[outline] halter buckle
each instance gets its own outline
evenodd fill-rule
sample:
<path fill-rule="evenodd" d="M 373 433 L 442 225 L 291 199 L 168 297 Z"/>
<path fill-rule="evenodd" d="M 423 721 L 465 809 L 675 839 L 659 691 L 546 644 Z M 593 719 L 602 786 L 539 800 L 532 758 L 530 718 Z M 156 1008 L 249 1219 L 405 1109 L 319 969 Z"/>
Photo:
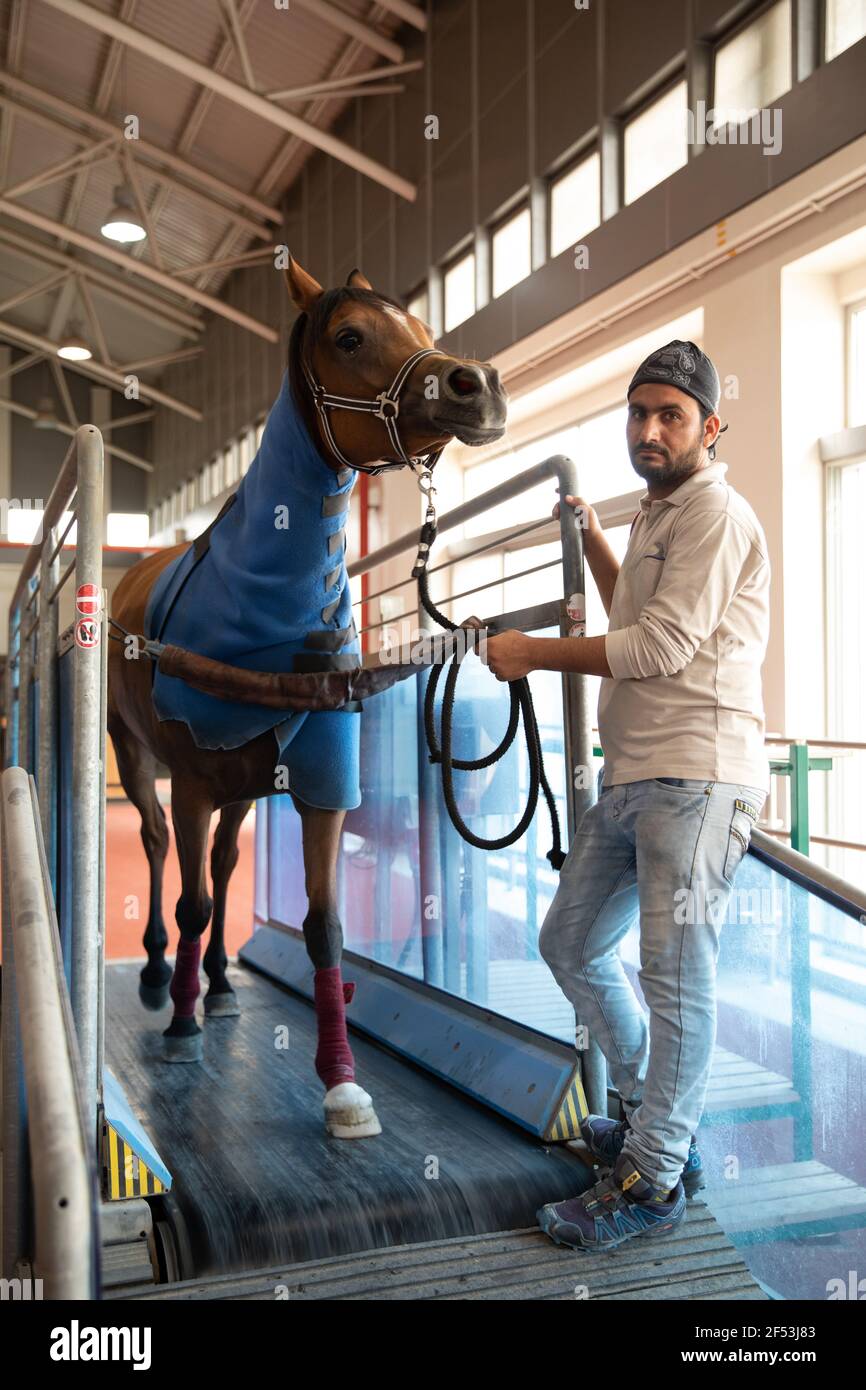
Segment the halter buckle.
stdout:
<path fill-rule="evenodd" d="M 383 391 L 375 397 L 379 407 L 372 412 L 377 418 L 384 420 L 397 418 L 399 414 L 399 399 L 389 397 L 387 391 Z"/>

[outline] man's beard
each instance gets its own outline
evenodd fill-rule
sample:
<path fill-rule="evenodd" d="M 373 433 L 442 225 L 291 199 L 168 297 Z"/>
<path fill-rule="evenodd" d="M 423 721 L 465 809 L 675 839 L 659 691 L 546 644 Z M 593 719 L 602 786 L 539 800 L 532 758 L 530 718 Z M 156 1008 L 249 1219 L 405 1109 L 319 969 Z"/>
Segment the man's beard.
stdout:
<path fill-rule="evenodd" d="M 682 481 L 696 470 L 700 464 L 703 451 L 703 443 L 699 440 L 689 449 L 673 457 L 669 451 L 659 446 L 658 451 L 653 457 L 642 456 L 637 450 L 629 450 L 632 465 L 638 475 L 645 480 L 665 486 Z"/>

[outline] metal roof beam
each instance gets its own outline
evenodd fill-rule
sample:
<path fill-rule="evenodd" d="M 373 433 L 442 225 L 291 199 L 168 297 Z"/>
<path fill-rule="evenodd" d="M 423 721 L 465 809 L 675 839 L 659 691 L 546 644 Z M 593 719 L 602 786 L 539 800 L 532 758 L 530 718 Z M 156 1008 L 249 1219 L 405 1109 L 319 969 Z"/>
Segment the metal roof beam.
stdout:
<path fill-rule="evenodd" d="M 175 154 L 141 138 L 135 142 L 137 157 L 155 166 L 173 169 L 182 178 L 174 181 L 161 174 L 164 181 L 186 193 L 203 195 L 189 184 L 197 183 L 200 188 L 208 189 L 216 197 L 206 200 L 224 212 L 231 212 L 240 207 L 267 221 L 279 224 L 283 217 L 277 208 L 252 195 L 242 191 Z M 82 109 L 4 70 L 0 75 L 0 85 L 43 105 L 72 122 L 83 125 L 104 136 L 118 133 L 117 123 L 92 111 Z M 50 125 L 50 118 L 26 106 L 17 106 L 6 98 L 3 104 L 11 110 L 46 125 Z M 84 132 L 54 123 L 67 138 L 74 136 L 83 137 Z M 254 223 L 249 223 L 260 235 L 263 230 Z"/>
<path fill-rule="evenodd" d="M 154 472 L 154 465 L 148 461 L 117 446 L 104 442 L 105 453 L 115 456 L 136 466 L 147 472 Z M 13 400 L 0 398 L 0 408 L 34 421 L 38 415 L 38 411 Z M 62 421 L 58 421 L 54 428 L 57 432 L 71 436 L 76 432 L 71 425 L 65 425 Z"/>
<path fill-rule="evenodd" d="M 203 321 L 188 311 L 146 293 L 137 287 L 65 253 L 21 235 L 0 224 L 0 243 L 10 247 L 23 258 L 39 265 L 51 264 L 67 267 L 100 288 L 103 293 L 119 301 L 122 305 L 161 328 L 177 333 L 186 338 L 197 338 L 203 329 Z"/>
<path fill-rule="evenodd" d="M 0 320 L 0 337 L 20 345 L 41 351 L 48 356 L 56 355 L 59 344 L 42 335 L 36 334 L 17 325 Z M 69 369 L 97 380 L 106 385 L 112 386 L 122 391 L 126 384 L 123 373 L 92 358 L 86 361 L 66 363 Z M 163 392 L 157 388 L 141 382 L 139 387 L 141 397 L 163 405 L 199 423 L 203 417 L 201 411 Z"/>
<path fill-rule="evenodd" d="M 113 38 L 118 38 L 153 60 L 214 91 L 236 105 L 300 138 L 411 202 L 417 197 L 416 186 L 385 166 L 339 139 L 269 101 L 147 34 L 77 0 L 42 0 L 53 8 Z M 394 61 L 402 60 L 403 52 L 397 45 L 389 45 L 389 51 L 383 55 Z M 301 0 L 305 8 L 314 8 L 314 0 Z M 349 19 L 339 11 L 332 11 L 344 20 Z M 316 7 L 322 5 L 322 0 L 315 0 Z"/>
<path fill-rule="evenodd" d="M 193 301 L 271 343 L 279 342 L 279 334 L 274 328 L 257 320 L 219 299 L 183 282 L 175 277 L 145 262 L 133 260 L 125 253 L 30 209 L 0 197 L 0 212 L 18 221 L 68 241 L 98 257 L 127 270 L 133 275 L 151 282 Z"/>
<path fill-rule="evenodd" d="M 377 0 L 378 4 L 422 32 L 426 32 L 428 25 L 426 13 L 407 0 Z"/>
<path fill-rule="evenodd" d="M 308 85 L 273 91 L 266 95 L 272 100 L 279 100 L 291 98 L 311 97 L 372 81 L 379 81 L 422 69 L 424 65 L 420 59 L 399 64 L 383 66 L 362 72 L 324 80 Z"/>
<path fill-rule="evenodd" d="M 393 62 L 400 62 L 405 54 L 400 45 L 382 35 L 369 24 L 357 19 L 324 0 L 292 0 L 297 8 L 306 10 L 318 18 Z"/>

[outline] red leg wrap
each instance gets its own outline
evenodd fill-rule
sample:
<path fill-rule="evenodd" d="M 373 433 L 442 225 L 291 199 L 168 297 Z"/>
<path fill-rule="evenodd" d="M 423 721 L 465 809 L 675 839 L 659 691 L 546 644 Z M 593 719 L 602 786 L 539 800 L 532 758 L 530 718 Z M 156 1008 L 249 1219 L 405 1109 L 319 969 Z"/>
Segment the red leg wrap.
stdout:
<path fill-rule="evenodd" d="M 318 1031 L 318 1045 L 315 1062 L 316 1072 L 328 1090 L 341 1083 L 355 1081 L 354 1062 L 347 1035 L 345 1015 L 345 991 L 341 976 L 341 968 L 337 967 L 316 970 L 314 989 Z"/>
<path fill-rule="evenodd" d="M 190 1018 L 194 1016 L 195 1006 L 199 993 L 199 967 L 201 948 L 200 939 L 193 941 L 181 939 L 178 944 L 176 961 L 169 992 L 174 1004 L 175 1017 Z"/>

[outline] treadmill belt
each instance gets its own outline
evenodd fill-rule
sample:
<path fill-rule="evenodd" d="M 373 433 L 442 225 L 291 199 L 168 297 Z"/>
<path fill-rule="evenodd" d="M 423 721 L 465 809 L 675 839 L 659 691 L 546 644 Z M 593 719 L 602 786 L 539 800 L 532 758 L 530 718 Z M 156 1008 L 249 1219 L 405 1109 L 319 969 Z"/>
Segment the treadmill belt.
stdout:
<path fill-rule="evenodd" d="M 548 1146 L 442 1082 L 358 1034 L 351 1034 L 358 1083 L 370 1092 L 384 1132 L 378 1137 L 349 1141 L 331 1138 L 325 1131 L 322 1108 L 323 1088 L 312 1066 L 316 1044 L 315 1016 L 308 1002 L 241 965 L 228 969 L 242 1011 L 240 1017 L 204 1021 L 204 1062 L 172 1065 L 161 1060 L 161 1033 L 171 1019 L 171 1004 L 158 1014 L 146 1011 L 138 1000 L 139 963 L 117 963 L 106 967 L 106 1058 L 174 1179 L 167 1199 L 152 1199 L 177 1215 L 183 1234 L 183 1278 L 241 1271 L 386 1247 L 533 1226 L 538 1206 L 578 1194 L 595 1180 L 591 1170 L 563 1146 Z"/>

